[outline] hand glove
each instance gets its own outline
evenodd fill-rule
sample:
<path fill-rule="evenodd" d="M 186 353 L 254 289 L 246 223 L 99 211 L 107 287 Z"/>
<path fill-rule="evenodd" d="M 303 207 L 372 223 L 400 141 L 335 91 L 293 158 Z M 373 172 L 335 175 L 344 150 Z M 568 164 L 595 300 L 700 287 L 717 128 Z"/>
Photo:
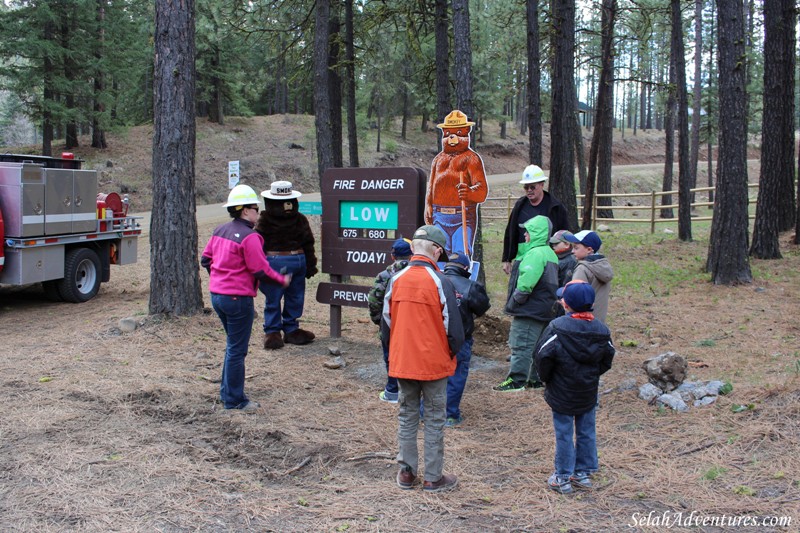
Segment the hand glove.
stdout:
<path fill-rule="evenodd" d="M 316 267 L 307 268 L 307 269 L 305 277 L 307 279 L 309 279 L 318 273 L 318 269 Z"/>

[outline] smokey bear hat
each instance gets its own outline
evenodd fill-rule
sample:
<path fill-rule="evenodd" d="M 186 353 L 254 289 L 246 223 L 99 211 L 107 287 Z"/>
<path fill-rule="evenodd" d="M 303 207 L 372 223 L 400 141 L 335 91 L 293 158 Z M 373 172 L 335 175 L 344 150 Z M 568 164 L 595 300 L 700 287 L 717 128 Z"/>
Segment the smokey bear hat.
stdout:
<path fill-rule="evenodd" d="M 298 198 L 303 195 L 301 192 L 294 190 L 291 182 L 287 181 L 276 181 L 271 184 L 270 189 L 261 192 L 261 196 L 268 199 L 277 200 L 289 200 Z"/>

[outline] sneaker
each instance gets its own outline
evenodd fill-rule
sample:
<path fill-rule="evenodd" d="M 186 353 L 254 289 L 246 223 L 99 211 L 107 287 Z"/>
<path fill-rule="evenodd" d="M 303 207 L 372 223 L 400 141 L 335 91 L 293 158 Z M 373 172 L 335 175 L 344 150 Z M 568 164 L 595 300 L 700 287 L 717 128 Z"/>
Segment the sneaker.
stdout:
<path fill-rule="evenodd" d="M 525 390 L 525 385 L 520 383 L 515 382 L 511 377 L 509 377 L 498 385 L 493 387 L 493 390 L 503 392 L 516 392 Z"/>
<path fill-rule="evenodd" d="M 549 478 L 547 482 L 549 488 L 561 494 L 571 494 L 573 491 L 573 489 L 568 478 L 566 481 L 561 480 L 554 472 Z"/>
<path fill-rule="evenodd" d="M 578 489 L 587 490 L 591 490 L 593 487 L 591 480 L 587 474 L 583 473 L 578 473 L 569 477 L 569 481 L 571 485 Z"/>
<path fill-rule="evenodd" d="M 531 380 L 526 383 L 526 389 L 535 389 L 544 388 L 545 386 L 543 382 L 536 380 Z"/>
<path fill-rule="evenodd" d="M 399 393 L 395 392 L 389 392 L 385 390 L 379 394 L 379 400 L 389 403 L 396 404 L 398 403 Z"/>
<path fill-rule="evenodd" d="M 458 418 L 452 417 L 448 417 L 445 423 L 445 427 L 455 427 L 461 424 L 463 420 L 463 418 L 459 417 Z"/>
<path fill-rule="evenodd" d="M 400 488 L 404 490 L 408 490 L 412 488 L 414 483 L 416 479 L 416 475 L 414 475 L 410 467 L 406 466 L 401 468 L 398 472 L 396 479 L 397 484 Z"/>
<path fill-rule="evenodd" d="M 436 482 L 424 481 L 423 486 L 423 491 L 430 493 L 442 492 L 451 490 L 457 486 L 457 479 L 455 475 L 449 474 L 443 474 L 441 478 Z"/>
<path fill-rule="evenodd" d="M 239 411 L 250 414 L 257 412 L 260 408 L 260 403 L 253 401 L 249 401 L 241 407 L 228 408 L 224 409 L 229 412 L 237 412 Z"/>

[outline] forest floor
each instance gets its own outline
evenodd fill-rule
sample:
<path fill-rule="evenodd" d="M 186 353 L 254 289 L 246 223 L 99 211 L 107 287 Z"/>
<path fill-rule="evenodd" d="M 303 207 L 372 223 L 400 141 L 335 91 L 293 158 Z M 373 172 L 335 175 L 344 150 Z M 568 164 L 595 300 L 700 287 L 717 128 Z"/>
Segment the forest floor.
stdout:
<path fill-rule="evenodd" d="M 331 338 L 329 308 L 313 300 L 321 274 L 309 281 L 303 325 L 319 336 L 312 345 L 264 352 L 259 317 L 254 325 L 247 365 L 247 393 L 264 407 L 254 415 L 223 411 L 217 400 L 225 336 L 218 319 L 209 309 L 195 317 L 169 318 L 147 315 L 150 273 L 147 235 L 140 240 L 138 263 L 115 269 L 94 300 L 81 305 L 48 303 L 39 287 L 0 291 L 0 371 L 4 401 L 0 427 L 0 528 L 5 531 L 659 531 L 668 527 L 701 531 L 796 531 L 800 522 L 800 328 L 795 314 L 800 295 L 800 252 L 788 234 L 781 237 L 783 260 L 751 261 L 754 283 L 736 287 L 711 286 L 703 269 L 708 241 L 708 223 L 697 222 L 693 242 L 680 243 L 667 224 L 651 235 L 648 224 L 612 224 L 602 246 L 616 272 L 608 319 L 618 351 L 612 369 L 603 377 L 597 423 L 600 464 L 595 490 L 564 497 L 546 489 L 545 482 L 553 467 L 552 417 L 540 390 L 509 395 L 490 390 L 506 376 L 508 318 L 502 315 L 504 278 L 498 264 L 501 223 L 488 224 L 485 232 L 488 284 L 493 308 L 478 324 L 470 376 L 463 402 L 464 424 L 445 433 L 445 470 L 459 476 L 458 489 L 438 496 L 395 486 L 397 407 L 377 400 L 386 377 L 375 329 L 362 309 L 344 307 L 342 338 Z M 225 184 L 227 160 L 258 154 L 263 161 L 301 152 L 283 147 L 289 139 L 307 137 L 308 123 L 298 132 L 274 128 L 274 121 L 294 122 L 295 118 L 230 119 L 226 128 L 198 127 L 198 160 L 216 161 L 208 179 Z M 635 387 L 646 382 L 642 361 L 670 350 L 693 362 L 689 380 L 728 380 L 734 389 L 714 404 L 679 413 L 638 400 Z M 147 173 L 147 153 L 135 156 L 112 143 L 106 184 L 118 185 L 135 172 Z M 505 159 L 488 155 L 494 142 L 477 145 L 490 175 L 520 170 L 526 161 L 524 142 Z M 617 162 L 659 163 L 657 134 L 647 133 L 654 146 L 648 160 L 644 142 L 627 139 L 633 153 L 614 156 Z M 391 138 L 397 145 L 392 164 L 427 167 L 434 149 L 416 148 L 408 155 L 399 139 Z M 313 161 L 277 163 L 264 173 L 263 188 L 284 168 L 299 180 L 312 175 Z M 637 169 L 614 186 L 624 191 L 658 178 Z M 199 223 L 201 247 L 224 216 Z M 338 348 L 347 364 L 338 370 L 324 366 Z M 134 316 L 139 326 L 131 333 L 121 333 L 118 320 Z M 130 131 L 124 143 L 148 144 L 146 132 Z M 228 153 L 213 146 L 226 144 L 233 128 L 241 128 Z M 263 136 L 276 139 L 262 145 L 240 144 Z M 516 186 L 503 186 L 496 193 L 516 194 Z M 203 273 L 203 292 L 208 308 L 207 277 Z M 147 195 L 132 191 L 139 206 Z"/>

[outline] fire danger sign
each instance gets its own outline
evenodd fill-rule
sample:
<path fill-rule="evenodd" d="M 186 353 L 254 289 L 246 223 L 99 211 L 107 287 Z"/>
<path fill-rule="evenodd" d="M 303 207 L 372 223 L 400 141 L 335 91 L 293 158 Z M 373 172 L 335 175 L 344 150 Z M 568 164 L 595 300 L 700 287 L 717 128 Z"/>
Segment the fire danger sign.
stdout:
<path fill-rule="evenodd" d="M 322 247 L 321 268 L 323 273 L 345 276 L 351 275 L 373 277 L 391 263 L 390 251 L 393 241 L 401 237 L 410 238 L 423 221 L 426 180 L 424 170 L 407 167 L 390 168 L 339 168 L 329 169 L 324 173 L 322 181 Z"/>

